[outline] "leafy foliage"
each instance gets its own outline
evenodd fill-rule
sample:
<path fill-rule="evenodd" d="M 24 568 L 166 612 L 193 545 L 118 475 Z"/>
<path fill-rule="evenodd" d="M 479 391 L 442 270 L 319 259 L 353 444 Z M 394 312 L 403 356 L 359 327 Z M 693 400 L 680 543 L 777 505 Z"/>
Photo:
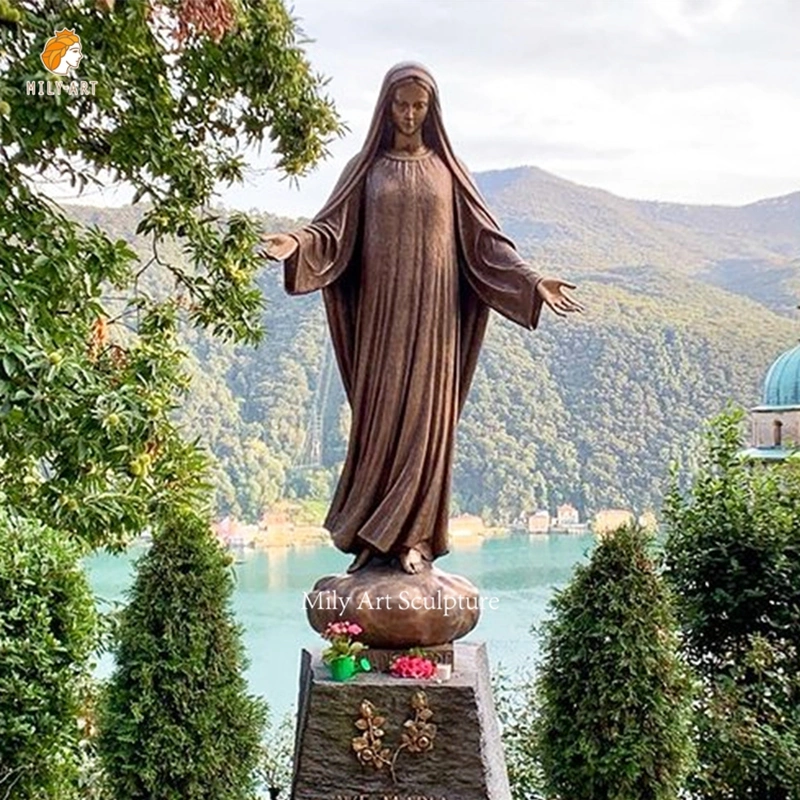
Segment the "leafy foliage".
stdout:
<path fill-rule="evenodd" d="M 737 455 L 741 445 L 742 410 L 730 409 L 710 422 L 686 491 L 681 491 L 680 474 L 676 469 L 665 509 L 668 526 L 667 555 L 668 576 L 677 590 L 685 653 L 704 683 L 704 691 L 695 720 L 700 761 L 692 786 L 699 796 L 715 800 L 770 797 L 776 800 L 796 800 L 800 795 L 800 471 L 796 462 L 766 467 L 744 463 Z"/>
<path fill-rule="evenodd" d="M 512 675 L 503 667 L 493 671 L 491 677 L 495 707 L 500 725 L 507 772 L 513 800 L 542 800 L 543 775 L 536 733 L 536 716 L 537 702 L 535 680 L 530 674 Z"/>
<path fill-rule="evenodd" d="M 326 141 L 340 129 L 338 121 L 298 43 L 299 32 L 280 1 L 222 3 L 212 20 L 194 4 L 178 3 L 16 3 L 14 18 L 0 27 L 3 115 L 0 119 L 0 418 L 0 477 L 13 507 L 44 519 L 55 508 L 54 525 L 70 530 L 88 545 L 117 547 L 148 525 L 167 493 L 202 496 L 202 459 L 176 428 L 172 416 L 188 384 L 175 334 L 181 318 L 222 338 L 254 343 L 260 336 L 261 294 L 252 279 L 262 263 L 255 251 L 259 222 L 241 213 L 222 219 L 208 210 L 218 182 L 241 180 L 245 167 L 240 148 L 270 141 L 285 174 L 300 175 L 325 153 Z M 136 225 L 144 245 L 137 254 L 125 240 L 73 223 L 35 190 L 42 181 L 57 179 L 79 187 L 108 175 L 127 184 L 150 203 Z M 38 61 L 44 41 L 67 23 L 80 34 L 85 52 L 80 78 L 97 82 L 95 95 L 26 95 L 28 81 L 59 82 Z M 160 293 L 148 291 L 149 271 L 160 272 Z"/>
<path fill-rule="evenodd" d="M 705 681 L 705 691 L 697 708 L 695 726 L 699 755 L 699 766 L 688 784 L 696 797 L 711 800 L 761 800 L 796 800 L 800 795 L 800 713 L 798 709 L 800 686 L 797 649 L 785 642 L 755 635 L 748 638 L 748 648 L 743 650 L 739 660 Z"/>
<path fill-rule="evenodd" d="M 267 787 L 271 800 L 278 800 L 282 796 L 288 796 L 291 786 L 293 767 L 296 715 L 286 712 L 277 724 L 271 716 L 267 723 L 258 771 L 259 781 Z"/>
<path fill-rule="evenodd" d="M 14 217 L 2 217 L 4 241 L 25 240 L 26 257 L 10 261 L 10 270 L 0 273 L 3 367 L 0 377 L 0 398 L 5 412 L 0 417 L 0 469 L 9 505 L 66 530 L 89 547 L 117 547 L 152 523 L 154 512 L 168 494 L 180 494 L 202 503 L 204 457 L 182 438 L 171 417 L 187 384 L 175 335 L 175 303 L 138 304 L 140 315 L 136 334 L 123 345 L 112 340 L 100 303 L 102 282 L 118 277 L 129 266 L 130 252 L 123 242 L 112 243 L 96 232 L 83 233 L 20 185 L 15 187 Z"/>
<path fill-rule="evenodd" d="M 692 756 L 689 731 L 690 683 L 677 654 L 677 638 L 670 597 L 649 553 L 650 537 L 638 527 L 624 527 L 605 537 L 594 551 L 589 564 L 577 568 L 571 584 L 553 600 L 554 616 L 544 626 L 543 660 L 538 685 L 540 718 L 537 724 L 538 745 L 548 797 L 594 800 L 664 800 L 677 798 Z"/>
<path fill-rule="evenodd" d="M 95 648 L 98 625 L 93 596 L 79 565 L 80 549 L 57 531 L 9 514 L 0 507 L 0 795 L 18 800 L 67 800 L 74 798 L 81 756 L 82 732 L 77 722 L 80 716 L 86 728 L 86 703 L 91 667 L 89 660 Z"/>
<path fill-rule="evenodd" d="M 54 559 L 101 547 L 121 549 L 132 536 L 150 528 L 156 541 L 151 570 L 140 577 L 141 592 L 126 618 L 118 660 L 121 676 L 110 697 L 133 705 L 125 680 L 140 690 L 134 715 L 112 702 L 104 734 L 109 781 L 122 792 L 140 790 L 154 798 L 153 769 L 169 797 L 243 798 L 252 795 L 262 709 L 244 691 L 240 637 L 228 610 L 231 577 L 209 530 L 208 459 L 174 420 L 191 375 L 177 336 L 182 323 L 231 342 L 255 343 L 260 337 L 261 294 L 253 279 L 262 262 L 256 251 L 260 221 L 242 213 L 221 217 L 210 210 L 218 185 L 241 180 L 248 166 L 241 150 L 268 145 L 284 175 L 300 176 L 321 157 L 341 125 L 300 45 L 302 36 L 281 0 L 180 0 L 121 2 L 16 0 L 0 4 L 0 347 L 0 481 L 4 488 L 3 504 L 26 526 L 45 520 L 72 542 L 70 551 L 53 539 Z M 77 712 L 61 671 L 83 675 L 83 645 L 58 649 L 60 630 L 52 630 L 32 651 L 13 618 L 8 647 L 16 670 L 30 678 L 30 685 L 12 687 L 20 698 L 52 698 L 59 708 L 22 709 L 31 716 L 2 739 L 8 763 L 27 765 L 34 751 L 42 765 L 41 785 L 30 792 L 67 798 L 77 778 L 59 737 Z M 119 237 L 70 219 L 40 191 L 51 180 L 78 188 L 110 179 L 133 190 L 133 202 L 147 201 L 136 227 L 138 249 L 131 248 L 132 230 Z M 78 77 L 93 87 L 91 94 L 64 92 L 71 82 L 44 70 L 39 56 L 47 39 L 67 26 L 80 36 L 84 54 Z M 77 583 L 51 603 L 72 602 L 74 636 L 95 624 L 92 603 L 79 608 Z M 129 770 L 135 759 L 115 759 L 116 747 L 150 758 L 136 777 Z M 51 585 L 31 580 L 30 609 L 48 600 Z M 35 541 L 10 552 L 23 564 L 41 552 Z M 168 625 L 171 635 L 156 643 L 148 624 Z M 170 607 L 166 618 L 153 621 L 147 611 Z M 29 739 L 41 724 L 43 734 L 32 751 Z M 50 672 L 39 672 L 32 660 L 41 655 Z M 52 765 L 61 758 L 65 766 L 55 779 Z M 154 573 L 164 576 L 164 586 L 147 581 Z M 48 624 L 44 610 L 30 625 Z M 166 748 L 154 755 L 154 740 Z"/>
<path fill-rule="evenodd" d="M 260 735 L 266 713 L 261 701 L 248 695 L 242 671 L 246 665 L 239 631 L 229 607 L 234 584 L 229 559 L 211 535 L 205 520 L 184 515 L 176 525 L 166 527 L 155 538 L 152 546 L 140 560 L 129 604 L 122 613 L 116 642 L 117 665 L 100 712 L 99 750 L 115 797 L 119 800 L 147 799 L 152 800 L 244 800 L 255 796 L 255 771 L 260 759 Z"/>

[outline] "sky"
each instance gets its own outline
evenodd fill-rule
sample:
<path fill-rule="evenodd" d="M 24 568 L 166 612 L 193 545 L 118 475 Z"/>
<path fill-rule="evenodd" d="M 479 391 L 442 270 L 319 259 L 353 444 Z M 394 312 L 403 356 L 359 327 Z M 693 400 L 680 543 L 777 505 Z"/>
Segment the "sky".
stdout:
<path fill-rule="evenodd" d="M 397 61 L 418 60 L 430 68 L 439 86 L 445 125 L 456 152 L 473 172 L 532 165 L 578 183 L 599 187 L 625 197 L 686 203 L 739 205 L 800 190 L 800 0 L 294 0 L 293 11 L 310 42 L 305 49 L 314 68 L 331 79 L 326 89 L 351 131 L 331 145 L 331 157 L 294 188 L 277 177 L 270 153 L 253 154 L 254 168 L 245 185 L 221 193 L 225 206 L 310 217 L 324 202 L 346 161 L 361 148 L 384 73 Z"/>

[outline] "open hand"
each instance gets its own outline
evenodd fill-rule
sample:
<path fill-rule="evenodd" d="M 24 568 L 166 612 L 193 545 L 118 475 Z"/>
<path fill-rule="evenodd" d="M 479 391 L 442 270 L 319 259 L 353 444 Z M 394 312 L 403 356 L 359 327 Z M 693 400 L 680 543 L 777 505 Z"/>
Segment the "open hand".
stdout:
<path fill-rule="evenodd" d="M 264 245 L 262 255 L 269 260 L 281 261 L 290 257 L 298 249 L 298 242 L 294 237 L 288 234 L 278 233 L 276 234 L 266 234 L 262 235 L 261 239 Z"/>
<path fill-rule="evenodd" d="M 536 285 L 536 290 L 546 305 L 558 316 L 565 317 L 568 313 L 584 311 L 584 306 L 569 296 L 563 289 L 576 289 L 576 285 L 556 278 L 544 278 Z"/>

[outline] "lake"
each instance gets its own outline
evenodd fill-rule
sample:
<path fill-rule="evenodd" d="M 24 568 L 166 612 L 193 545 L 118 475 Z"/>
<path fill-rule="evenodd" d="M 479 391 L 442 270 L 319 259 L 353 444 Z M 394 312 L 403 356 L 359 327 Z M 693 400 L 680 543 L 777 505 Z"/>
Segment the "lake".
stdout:
<path fill-rule="evenodd" d="M 234 611 L 245 630 L 244 638 L 250 662 L 247 676 L 252 692 L 265 697 L 273 711 L 280 715 L 296 703 L 300 650 L 321 648 L 323 641 L 307 624 L 302 598 L 320 576 L 343 572 L 351 558 L 332 547 L 318 547 L 236 551 Z M 532 536 L 519 535 L 490 539 L 475 544 L 459 543 L 451 553 L 435 562 L 438 568 L 465 576 L 478 586 L 483 597 L 498 597 L 495 610 L 485 607 L 478 625 L 465 641 L 487 641 L 491 663 L 513 670 L 532 666 L 538 647 L 530 628 L 545 619 L 553 590 L 567 583 L 576 564 L 585 561 L 595 541 L 591 534 L 577 536 L 552 534 Z M 134 547 L 125 555 L 96 554 L 86 561 L 93 590 L 103 600 L 123 600 L 132 580 L 134 559 L 143 549 Z M 100 662 L 98 673 L 107 677 L 114 664 L 108 656 Z"/>

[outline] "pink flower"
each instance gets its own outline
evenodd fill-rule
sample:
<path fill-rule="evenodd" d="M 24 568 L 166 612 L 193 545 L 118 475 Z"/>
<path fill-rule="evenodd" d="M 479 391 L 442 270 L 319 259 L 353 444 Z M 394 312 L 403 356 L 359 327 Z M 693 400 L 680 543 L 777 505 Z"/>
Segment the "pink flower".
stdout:
<path fill-rule="evenodd" d="M 429 679 L 435 676 L 436 669 L 436 665 L 428 659 L 418 656 L 404 655 L 396 658 L 392 663 L 390 669 L 392 675 L 396 677 L 419 679 Z"/>
<path fill-rule="evenodd" d="M 342 656 L 359 656 L 368 646 L 356 639 L 364 630 L 357 624 L 346 621 L 329 622 L 321 636 L 332 644 L 322 651 L 323 662 L 329 663 L 336 658 Z"/>
<path fill-rule="evenodd" d="M 358 624 L 347 621 L 341 621 L 339 622 L 333 622 L 328 624 L 323 634 L 323 638 L 330 640 L 336 637 L 357 637 L 364 631 Z"/>

